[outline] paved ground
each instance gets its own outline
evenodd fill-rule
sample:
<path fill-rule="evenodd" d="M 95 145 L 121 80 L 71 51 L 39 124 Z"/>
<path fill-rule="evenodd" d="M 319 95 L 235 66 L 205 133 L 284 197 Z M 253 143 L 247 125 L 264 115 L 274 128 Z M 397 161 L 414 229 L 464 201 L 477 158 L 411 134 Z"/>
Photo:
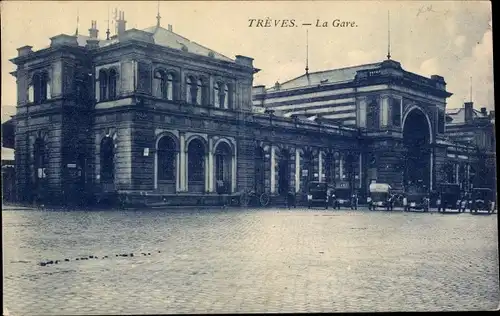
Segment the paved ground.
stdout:
<path fill-rule="evenodd" d="M 10 315 L 133 314 L 184 313 L 298 312 L 364 312 L 389 311 L 493 310 L 498 307 L 499 299 L 497 215 L 456 214 L 351 211 L 297 209 L 172 211 L 159 210 L 137 211 L 33 211 L 19 209 L 2 212 L 4 279 L 4 304 Z M 38 265 L 49 260 L 62 260 L 58 264 Z M 99 259 L 76 260 L 91 255 Z M 132 253 L 134 257 L 115 256 Z"/>

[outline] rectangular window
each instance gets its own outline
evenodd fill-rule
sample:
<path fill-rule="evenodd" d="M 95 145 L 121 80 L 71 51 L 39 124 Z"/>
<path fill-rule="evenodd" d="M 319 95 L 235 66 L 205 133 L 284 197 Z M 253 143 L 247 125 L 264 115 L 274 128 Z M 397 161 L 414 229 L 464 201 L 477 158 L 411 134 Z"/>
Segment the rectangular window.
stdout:
<path fill-rule="evenodd" d="M 401 101 L 398 99 L 391 98 L 391 103 L 392 121 L 392 125 L 396 127 L 402 126 L 401 125 Z"/>

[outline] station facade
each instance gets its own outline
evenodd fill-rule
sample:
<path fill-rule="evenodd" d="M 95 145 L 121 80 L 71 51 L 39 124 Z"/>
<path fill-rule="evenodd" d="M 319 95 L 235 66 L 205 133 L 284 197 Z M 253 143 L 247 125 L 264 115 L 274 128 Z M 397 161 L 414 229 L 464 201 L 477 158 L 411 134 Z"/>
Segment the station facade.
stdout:
<path fill-rule="evenodd" d="M 402 190 L 407 182 L 421 181 L 431 190 L 446 179 L 445 166 L 450 146 L 467 156 L 468 165 L 476 160 L 471 145 L 458 144 L 446 137 L 446 98 L 450 96 L 443 78 L 437 75 L 427 78 L 405 71 L 397 61 L 386 60 L 379 63 L 316 73 L 311 73 L 267 89 L 262 86 L 253 87 L 253 75 L 260 70 L 254 67 L 252 58 L 239 55 L 231 59 L 174 33 L 171 26 L 164 28 L 159 24 L 143 30 L 127 29 L 124 15 L 120 12 L 116 36 L 99 39 L 96 21 L 92 22 L 88 35 L 59 35 L 51 38 L 51 46 L 34 52 L 31 46 L 20 47 L 15 59 L 18 103 L 15 117 L 15 160 L 17 195 L 23 202 L 42 197 L 47 201 L 69 203 L 117 192 L 128 197 L 184 204 L 207 203 L 219 193 L 232 194 L 251 191 L 278 196 L 291 192 L 302 195 L 310 181 L 325 181 L 335 187 L 351 187 L 363 195 L 371 181 L 384 182 Z"/>

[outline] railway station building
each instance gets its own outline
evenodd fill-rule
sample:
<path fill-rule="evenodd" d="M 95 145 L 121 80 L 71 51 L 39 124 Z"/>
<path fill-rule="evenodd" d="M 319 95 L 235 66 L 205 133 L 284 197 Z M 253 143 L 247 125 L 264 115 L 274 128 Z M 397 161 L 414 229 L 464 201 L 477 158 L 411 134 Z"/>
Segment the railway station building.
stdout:
<path fill-rule="evenodd" d="M 406 184 L 418 181 L 433 191 L 441 182 L 454 181 L 468 187 L 474 182 L 472 170 L 479 158 L 476 142 L 481 139 L 483 152 L 494 158 L 493 114 L 471 109 L 473 104 L 465 104 L 465 109 L 447 113 L 446 101 L 449 96 L 444 78 L 438 75 L 428 78 L 404 70 L 399 62 L 389 59 L 376 63 L 309 73 L 271 87 L 254 86 L 253 77 L 258 71 L 252 58 L 240 55 L 230 58 L 176 34 L 171 25 L 162 28 L 159 18 L 156 25 L 142 30 L 127 29 L 124 14 L 120 12 L 115 35 L 102 40 L 94 20 L 87 34 L 58 35 L 51 38 L 49 47 L 34 51 L 30 45 L 18 48 L 18 56 L 10 60 L 18 67 L 12 74 L 17 80 L 17 111 L 13 119 L 15 127 L 15 168 L 17 195 L 22 202 L 41 197 L 48 202 L 83 203 L 107 194 L 118 194 L 130 201 L 143 200 L 148 203 L 201 204 L 216 203 L 219 194 L 236 195 L 243 192 L 267 193 L 277 201 L 289 191 L 302 197 L 310 181 L 323 181 L 334 187 L 351 187 L 364 197 L 371 181 L 388 183 L 398 190 L 404 190 Z M 463 141 L 464 135 L 471 132 L 485 135 Z"/>

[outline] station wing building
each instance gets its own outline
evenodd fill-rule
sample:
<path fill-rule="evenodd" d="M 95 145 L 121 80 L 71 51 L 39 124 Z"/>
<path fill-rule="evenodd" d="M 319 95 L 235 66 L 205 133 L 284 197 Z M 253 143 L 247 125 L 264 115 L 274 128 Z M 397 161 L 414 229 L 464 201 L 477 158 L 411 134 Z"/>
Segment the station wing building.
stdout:
<path fill-rule="evenodd" d="M 427 78 L 405 71 L 397 61 L 387 60 L 378 63 L 306 74 L 268 89 L 262 86 L 253 87 L 253 75 L 260 70 L 254 67 L 252 58 L 239 55 L 232 59 L 174 33 L 171 26 L 164 28 L 159 24 L 143 30 L 127 29 L 124 14 L 120 13 L 117 22 L 117 35 L 100 40 L 95 20 L 87 35 L 59 35 L 51 38 L 50 46 L 34 52 L 30 46 L 21 47 L 12 62 L 18 67 L 12 74 L 17 78 L 18 101 L 15 122 L 15 170 L 18 197 L 25 202 L 38 198 L 53 202 L 84 202 L 96 197 L 117 193 L 132 200 L 141 199 L 180 204 L 211 204 L 220 193 L 233 194 L 252 191 L 277 197 L 293 191 L 301 197 L 310 181 L 324 181 L 335 187 L 353 188 L 364 196 L 370 181 L 385 182 L 402 191 L 406 183 L 418 182 L 432 190 L 441 182 L 447 181 L 446 167 L 451 149 L 456 157 L 467 157 L 456 161 L 453 182 L 470 183 L 468 171 L 478 158 L 473 145 L 454 141 L 447 133 L 446 98 L 450 96 L 443 78 L 437 75 Z M 458 175 L 456 165 L 462 166 L 467 171 Z"/>

